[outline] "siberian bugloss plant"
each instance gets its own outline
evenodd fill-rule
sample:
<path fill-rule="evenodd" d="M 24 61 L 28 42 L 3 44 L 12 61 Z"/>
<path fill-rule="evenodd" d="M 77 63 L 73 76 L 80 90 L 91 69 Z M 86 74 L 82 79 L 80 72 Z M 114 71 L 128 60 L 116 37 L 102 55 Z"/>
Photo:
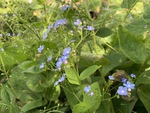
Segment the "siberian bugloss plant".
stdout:
<path fill-rule="evenodd" d="M 62 0 L 8 0 L 4 1 L 0 1 L 0 74 L 0 113 L 57 113 L 113 113 L 136 113 L 140 112 L 145 113 L 150 112 L 150 101 L 149 97 L 150 91 L 150 60 L 149 62 L 150 56 L 150 16 L 149 12 L 150 8 L 150 2 L 146 0 L 134 0 L 130 1 L 126 0 L 121 1 L 117 0 Z"/>

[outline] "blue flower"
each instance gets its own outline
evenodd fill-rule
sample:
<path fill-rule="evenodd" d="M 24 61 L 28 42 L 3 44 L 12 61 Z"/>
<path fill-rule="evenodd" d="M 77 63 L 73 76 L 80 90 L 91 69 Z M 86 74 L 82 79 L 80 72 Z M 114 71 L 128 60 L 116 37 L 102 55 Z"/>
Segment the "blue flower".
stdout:
<path fill-rule="evenodd" d="M 59 81 L 55 81 L 54 84 L 54 86 L 57 86 L 59 83 Z"/>
<path fill-rule="evenodd" d="M 53 29 L 53 24 L 50 24 L 48 27 L 47 33 L 49 33 L 51 29 L 52 27 Z"/>
<path fill-rule="evenodd" d="M 66 47 L 63 51 L 63 54 L 58 60 L 56 63 L 56 65 L 57 69 L 61 69 L 61 65 L 63 64 L 67 64 L 67 62 L 68 64 L 67 59 L 69 56 L 71 49 L 69 46 L 67 49 Z"/>
<path fill-rule="evenodd" d="M 84 92 L 86 93 L 90 92 L 91 88 L 91 86 L 86 86 L 88 87 L 84 87 Z"/>
<path fill-rule="evenodd" d="M 66 23 L 66 18 L 58 20 L 55 21 L 57 22 L 54 24 L 54 28 L 55 30 L 61 25 L 67 24 Z"/>
<path fill-rule="evenodd" d="M 55 81 L 54 86 L 57 86 L 59 83 L 64 81 L 65 79 L 66 74 L 63 74 L 61 78 L 57 81 Z"/>
<path fill-rule="evenodd" d="M 74 25 L 78 26 L 82 23 L 81 22 L 78 18 L 74 23 Z"/>
<path fill-rule="evenodd" d="M 135 88 L 135 84 L 130 83 L 132 82 L 127 81 L 127 83 L 122 84 L 129 90 L 127 91 L 132 91 L 130 90 Z"/>
<path fill-rule="evenodd" d="M 63 12 L 64 11 L 67 10 L 67 6 L 65 5 L 63 6 L 62 7 Z"/>
<path fill-rule="evenodd" d="M 2 34 L 0 34 L 0 37 L 2 37 Z"/>
<path fill-rule="evenodd" d="M 40 63 L 42 64 L 38 67 L 41 69 L 44 68 L 44 64 L 46 63 Z"/>
<path fill-rule="evenodd" d="M 94 27 L 90 26 L 87 26 L 87 30 L 92 31 L 94 31 Z"/>
<path fill-rule="evenodd" d="M 56 65 L 57 69 L 61 69 L 61 66 L 63 62 L 61 58 L 60 57 L 56 63 Z"/>
<path fill-rule="evenodd" d="M 134 78 L 137 76 L 134 74 L 130 74 L 131 77 Z"/>
<path fill-rule="evenodd" d="M 57 81 L 62 82 L 66 79 L 65 78 L 66 74 L 63 74 L 61 78 Z"/>
<path fill-rule="evenodd" d="M 38 47 L 38 52 L 41 53 L 44 48 L 44 45 L 41 46 L 41 44 L 39 48 Z"/>
<path fill-rule="evenodd" d="M 124 83 L 128 80 L 126 78 L 122 78 L 122 82 Z"/>
<path fill-rule="evenodd" d="M 122 86 L 119 86 L 118 90 L 117 91 L 118 94 L 122 96 L 127 96 L 128 92 L 127 93 L 127 88 Z"/>
<path fill-rule="evenodd" d="M 43 40 L 47 38 L 47 32 L 45 32 L 43 36 Z"/>
<path fill-rule="evenodd" d="M 71 49 L 70 47 L 66 48 L 65 48 L 63 52 L 63 55 L 68 55 L 70 53 Z"/>
<path fill-rule="evenodd" d="M 8 36 L 11 36 L 10 32 L 9 34 L 8 32 Z"/>
<path fill-rule="evenodd" d="M 114 80 L 114 78 L 111 74 L 110 76 L 108 76 L 110 80 Z"/>
<path fill-rule="evenodd" d="M 52 60 L 52 56 L 49 56 L 47 59 L 47 61 L 51 61 Z"/>

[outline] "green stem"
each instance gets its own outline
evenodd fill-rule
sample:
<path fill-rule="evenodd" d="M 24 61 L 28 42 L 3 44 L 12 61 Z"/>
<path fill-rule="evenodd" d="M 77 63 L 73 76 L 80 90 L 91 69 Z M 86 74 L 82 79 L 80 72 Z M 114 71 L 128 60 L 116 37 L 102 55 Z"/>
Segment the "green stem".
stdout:
<path fill-rule="evenodd" d="M 127 9 L 127 13 L 125 17 L 124 16 L 124 21 L 125 21 L 127 17 L 132 10 L 136 4 L 136 3 L 140 1 L 138 0 L 133 4 L 132 9 L 131 7 L 128 11 Z M 128 0 L 128 4 L 129 2 L 129 0 Z M 128 7 L 129 9 L 129 6 Z"/>

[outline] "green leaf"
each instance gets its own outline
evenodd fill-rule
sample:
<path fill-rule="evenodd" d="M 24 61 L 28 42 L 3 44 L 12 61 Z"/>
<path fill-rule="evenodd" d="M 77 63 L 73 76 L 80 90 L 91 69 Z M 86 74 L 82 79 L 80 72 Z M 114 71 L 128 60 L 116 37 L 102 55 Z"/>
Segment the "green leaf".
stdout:
<path fill-rule="evenodd" d="M 109 63 L 105 65 L 102 66 L 102 68 L 101 72 L 102 76 L 105 76 L 108 72 L 109 74 L 109 70 L 110 71 L 114 68 L 122 64 L 122 62 L 123 64 L 126 59 L 127 58 L 122 55 L 123 54 L 117 53 L 110 53 L 112 54 L 108 54 L 106 57 L 109 61 Z"/>
<path fill-rule="evenodd" d="M 4 87 L 2 87 L 1 90 L 1 98 L 5 104 L 9 105 L 11 101 L 9 94 L 6 88 Z"/>
<path fill-rule="evenodd" d="M 86 107 L 90 107 L 88 111 L 90 111 L 90 113 L 92 113 L 97 110 L 101 102 L 101 93 L 100 88 L 98 82 L 94 82 L 91 86 L 91 91 L 90 92 L 85 94 L 83 98 L 83 102 L 88 106 Z M 90 95 L 90 93 L 93 93 L 93 95 Z"/>
<path fill-rule="evenodd" d="M 136 19 L 125 27 L 128 29 L 128 30 L 136 35 L 141 35 L 149 29 L 145 27 L 147 26 L 148 27 L 146 22 L 144 22 L 146 21 L 142 19 L 144 18 L 138 18 L 140 19 Z"/>
<path fill-rule="evenodd" d="M 91 106 L 87 106 L 86 103 L 82 102 L 80 102 L 80 103 L 75 105 L 73 109 L 73 113 L 85 113 L 90 107 Z"/>
<path fill-rule="evenodd" d="M 115 113 L 131 113 L 132 112 L 136 102 L 137 102 L 138 98 L 136 96 L 132 96 L 134 97 L 130 97 L 133 99 L 129 101 L 122 99 L 124 98 L 120 98 L 118 99 L 119 98 L 115 98 L 114 97 L 113 102 Z"/>
<path fill-rule="evenodd" d="M 144 105 L 148 113 L 150 113 L 150 97 L 149 99 L 150 91 L 150 84 L 146 85 L 140 85 L 137 90 L 138 95 L 140 99 Z"/>
<path fill-rule="evenodd" d="M 40 66 L 32 66 L 23 71 L 21 72 L 25 73 L 38 74 L 42 72 L 43 70 L 38 67 Z"/>
<path fill-rule="evenodd" d="M 118 35 L 119 35 L 118 37 L 120 48 L 124 55 L 128 57 L 131 60 L 136 63 L 143 64 L 148 57 L 149 55 L 149 50 L 145 48 L 144 44 L 142 43 L 141 39 L 139 39 L 135 36 L 129 32 L 121 26 L 119 26 Z"/>
<path fill-rule="evenodd" d="M 75 70 L 71 68 L 66 68 L 65 71 L 68 81 L 72 84 L 80 85 L 78 84 L 80 84 L 78 78 L 76 77 L 80 77 L 79 76 Z"/>
<path fill-rule="evenodd" d="M 20 69 L 25 70 L 33 65 L 35 63 L 32 61 L 25 61 L 18 65 L 18 66 Z"/>
<path fill-rule="evenodd" d="M 148 71 L 143 72 L 141 75 L 138 76 L 138 77 L 136 81 L 136 85 L 145 84 L 150 84 L 150 70 Z"/>
<path fill-rule="evenodd" d="M 102 55 L 98 54 L 93 54 L 92 52 L 92 54 L 89 52 L 81 52 L 81 54 L 79 64 L 79 69 L 81 69 L 81 71 L 84 70 L 84 69 L 90 67 L 88 66 L 97 65 L 104 65 L 109 63 L 108 59 L 106 58 Z"/>
<path fill-rule="evenodd" d="M 124 8 L 130 9 L 131 8 L 135 5 L 133 4 L 136 4 L 138 0 L 123 0 L 122 4 L 121 2 L 121 7 Z"/>
<path fill-rule="evenodd" d="M 101 100 L 101 94 L 99 86 L 100 85 L 96 82 L 92 84 L 91 87 L 91 91 L 88 93 L 86 93 L 82 96 L 85 96 L 83 98 L 83 102 L 79 102 L 81 103 L 75 105 L 73 108 L 73 112 L 76 113 L 83 113 L 87 112 L 87 111 L 91 113 L 95 112 L 98 108 L 100 104 Z M 93 95 L 90 95 L 90 93 L 93 93 Z"/>
<path fill-rule="evenodd" d="M 91 75 L 98 69 L 100 68 L 100 67 L 96 65 L 92 65 L 94 66 L 91 66 L 84 70 L 80 75 L 80 80 L 83 80 L 87 78 Z"/>
<path fill-rule="evenodd" d="M 34 109 L 38 107 L 44 106 L 47 102 L 43 100 L 35 100 L 31 101 L 23 106 L 21 109 L 22 112 L 26 112 L 30 110 Z"/>
<path fill-rule="evenodd" d="M 67 101 L 71 108 L 72 109 L 75 105 L 79 103 L 78 95 L 76 94 L 79 92 L 75 91 L 76 85 L 74 89 L 72 83 L 70 88 L 70 85 L 66 85 L 64 89 L 63 87 L 63 89 L 67 98 Z"/>
<path fill-rule="evenodd" d="M 114 113 L 114 112 L 111 105 L 112 101 L 107 99 L 110 98 L 110 94 L 106 93 L 105 93 L 103 97 L 103 99 L 106 99 L 102 101 L 100 105 L 98 110 L 96 110 L 100 113 Z"/>
<path fill-rule="evenodd" d="M 43 75 L 39 74 L 35 75 L 31 74 L 31 75 L 28 79 L 26 83 L 26 84 L 30 90 L 34 91 L 35 92 L 40 92 L 44 91 L 44 89 L 41 84 L 45 81 L 45 79 Z"/>
<path fill-rule="evenodd" d="M 23 52 L 24 51 L 20 49 L 19 51 L 17 48 L 13 47 L 6 47 L 8 48 L 4 48 L 4 52 L 1 53 L 1 57 L 2 56 L 0 61 L 0 65 L 3 61 L 4 64 L 11 67 L 12 66 L 15 64 L 21 63 L 22 62 L 26 60 L 27 58 L 27 54 Z"/>
<path fill-rule="evenodd" d="M 106 37 L 111 35 L 112 33 L 111 29 L 110 29 L 106 27 L 103 27 L 99 29 L 96 33 L 97 36 L 102 37 Z"/>
<path fill-rule="evenodd" d="M 144 8 L 144 12 L 142 20 L 143 18 L 145 22 L 146 20 L 148 26 L 148 23 L 150 23 L 150 12 L 149 14 L 150 9 L 150 5 L 145 5 Z"/>

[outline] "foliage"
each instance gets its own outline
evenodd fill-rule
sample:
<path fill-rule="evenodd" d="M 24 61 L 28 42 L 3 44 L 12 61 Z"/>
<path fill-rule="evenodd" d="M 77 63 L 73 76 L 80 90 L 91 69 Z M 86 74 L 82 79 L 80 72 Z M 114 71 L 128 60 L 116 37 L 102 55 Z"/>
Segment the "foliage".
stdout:
<path fill-rule="evenodd" d="M 124 1 L 116 0 L 51 0 L 4 0 L 0 2 L 0 74 L 0 113 L 52 113 L 107 113 L 150 113 L 150 100 L 148 96 L 150 95 L 150 67 L 150 16 L 149 12 L 150 8 L 150 2 L 147 0 L 139 1 L 141 0 L 122 0 Z"/>

